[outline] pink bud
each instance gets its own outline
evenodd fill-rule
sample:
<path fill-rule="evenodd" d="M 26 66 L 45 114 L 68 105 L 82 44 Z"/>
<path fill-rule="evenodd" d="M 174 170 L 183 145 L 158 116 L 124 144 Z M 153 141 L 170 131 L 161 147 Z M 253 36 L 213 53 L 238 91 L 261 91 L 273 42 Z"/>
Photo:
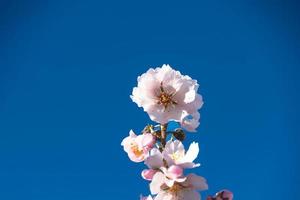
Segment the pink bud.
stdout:
<path fill-rule="evenodd" d="M 153 177 L 157 171 L 153 169 L 146 169 L 142 171 L 141 176 L 146 180 L 147 180 L 151 181 Z"/>
<path fill-rule="evenodd" d="M 171 177 L 169 178 L 175 179 L 181 176 L 182 176 L 183 172 L 183 169 L 180 167 L 176 165 L 173 165 L 169 167 L 167 171 L 169 176 Z"/>
<path fill-rule="evenodd" d="M 227 190 L 223 190 L 222 192 L 221 190 L 222 196 L 222 198 L 224 199 L 228 198 L 226 199 L 231 200 L 233 199 L 233 193 L 231 191 Z"/>
<path fill-rule="evenodd" d="M 224 199 L 229 200 L 233 200 L 233 193 L 231 191 L 227 190 L 223 190 L 219 192 L 218 192 L 215 197 L 215 200 L 226 200 Z"/>

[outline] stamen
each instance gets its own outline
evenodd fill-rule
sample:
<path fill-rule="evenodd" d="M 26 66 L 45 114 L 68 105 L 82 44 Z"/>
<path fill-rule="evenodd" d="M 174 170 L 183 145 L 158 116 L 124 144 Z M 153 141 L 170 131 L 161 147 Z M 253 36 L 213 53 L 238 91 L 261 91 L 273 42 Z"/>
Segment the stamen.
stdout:
<path fill-rule="evenodd" d="M 170 105 L 175 105 L 178 103 L 171 98 L 174 96 L 174 93 L 172 93 L 168 94 L 165 90 L 163 86 L 163 82 L 161 82 L 160 89 L 160 94 L 158 96 L 158 104 L 159 104 L 163 105 L 165 109 Z"/>

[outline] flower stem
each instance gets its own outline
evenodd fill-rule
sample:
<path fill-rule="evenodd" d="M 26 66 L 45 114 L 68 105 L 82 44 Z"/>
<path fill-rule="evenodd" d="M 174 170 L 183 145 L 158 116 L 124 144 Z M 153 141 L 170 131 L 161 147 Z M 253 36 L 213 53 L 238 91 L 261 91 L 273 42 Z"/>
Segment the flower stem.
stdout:
<path fill-rule="evenodd" d="M 168 124 L 167 123 L 165 124 L 161 124 L 161 143 L 163 147 L 164 148 L 166 144 L 166 142 L 167 132 L 166 132 Z"/>

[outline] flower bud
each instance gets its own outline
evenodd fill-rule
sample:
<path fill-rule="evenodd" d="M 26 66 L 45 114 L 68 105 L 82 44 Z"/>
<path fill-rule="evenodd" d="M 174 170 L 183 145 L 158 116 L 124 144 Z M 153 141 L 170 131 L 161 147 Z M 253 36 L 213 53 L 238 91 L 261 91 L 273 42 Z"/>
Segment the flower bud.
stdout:
<path fill-rule="evenodd" d="M 183 141 L 185 138 L 185 134 L 183 130 L 179 128 L 177 129 L 175 129 L 174 133 L 173 131 L 173 136 L 180 141 Z"/>
<path fill-rule="evenodd" d="M 223 199 L 226 200 L 224 199 L 228 200 L 232 200 L 233 198 L 233 193 L 231 191 L 227 190 L 223 190 L 219 192 L 218 192 L 216 196 L 223 200 Z"/>
<path fill-rule="evenodd" d="M 157 171 L 153 169 L 146 169 L 142 171 L 141 176 L 146 180 L 147 180 L 151 181 L 153 177 Z"/>

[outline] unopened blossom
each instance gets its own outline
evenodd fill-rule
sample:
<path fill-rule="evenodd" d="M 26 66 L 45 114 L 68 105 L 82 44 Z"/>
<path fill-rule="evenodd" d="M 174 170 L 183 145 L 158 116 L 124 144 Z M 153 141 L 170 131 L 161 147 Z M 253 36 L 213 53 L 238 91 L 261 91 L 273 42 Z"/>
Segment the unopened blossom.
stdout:
<path fill-rule="evenodd" d="M 214 197 L 210 196 L 206 199 L 209 200 L 233 200 L 233 193 L 231 191 L 227 190 L 223 190 L 217 193 L 216 194 Z"/>
<path fill-rule="evenodd" d="M 153 195 L 157 195 L 154 200 L 200 200 L 201 198 L 200 194 L 196 191 L 199 190 L 206 190 L 208 187 L 206 181 L 203 177 L 198 176 L 194 174 L 189 174 L 183 182 L 175 182 L 172 186 L 168 186 L 166 183 L 166 178 L 165 174 L 161 173 L 156 173 L 150 185 L 150 190 Z"/>
<path fill-rule="evenodd" d="M 151 134 L 142 134 L 137 136 L 131 129 L 129 135 L 129 136 L 124 139 L 123 140 L 121 144 L 124 148 L 124 151 L 127 152 L 130 159 L 131 160 L 135 162 L 141 162 L 145 160 L 148 157 L 149 153 L 155 142 L 155 139 L 153 135 Z"/>
<path fill-rule="evenodd" d="M 196 80 L 191 79 L 189 76 L 183 76 L 180 72 L 173 69 L 168 65 L 163 65 L 162 67 L 154 68 L 156 69 L 151 68 L 145 73 L 138 77 L 138 83 L 137 87 L 134 87 L 132 93 L 131 98 L 138 106 L 143 108 L 145 112 L 147 112 L 151 119 L 152 120 L 162 124 L 168 123 L 166 122 L 173 120 L 177 122 L 182 122 L 187 116 L 192 115 L 197 112 L 198 108 L 199 110 L 203 104 L 202 97 L 197 92 L 199 86 Z"/>
<path fill-rule="evenodd" d="M 189 147 L 189 148 L 186 152 L 183 145 L 179 140 L 171 141 L 172 140 L 168 141 L 162 153 L 163 158 L 166 160 L 169 166 L 174 165 L 181 166 L 179 167 L 186 168 L 192 168 L 200 166 L 200 164 L 195 164 L 194 161 L 197 157 L 199 152 L 199 147 L 198 143 L 192 142 Z"/>

